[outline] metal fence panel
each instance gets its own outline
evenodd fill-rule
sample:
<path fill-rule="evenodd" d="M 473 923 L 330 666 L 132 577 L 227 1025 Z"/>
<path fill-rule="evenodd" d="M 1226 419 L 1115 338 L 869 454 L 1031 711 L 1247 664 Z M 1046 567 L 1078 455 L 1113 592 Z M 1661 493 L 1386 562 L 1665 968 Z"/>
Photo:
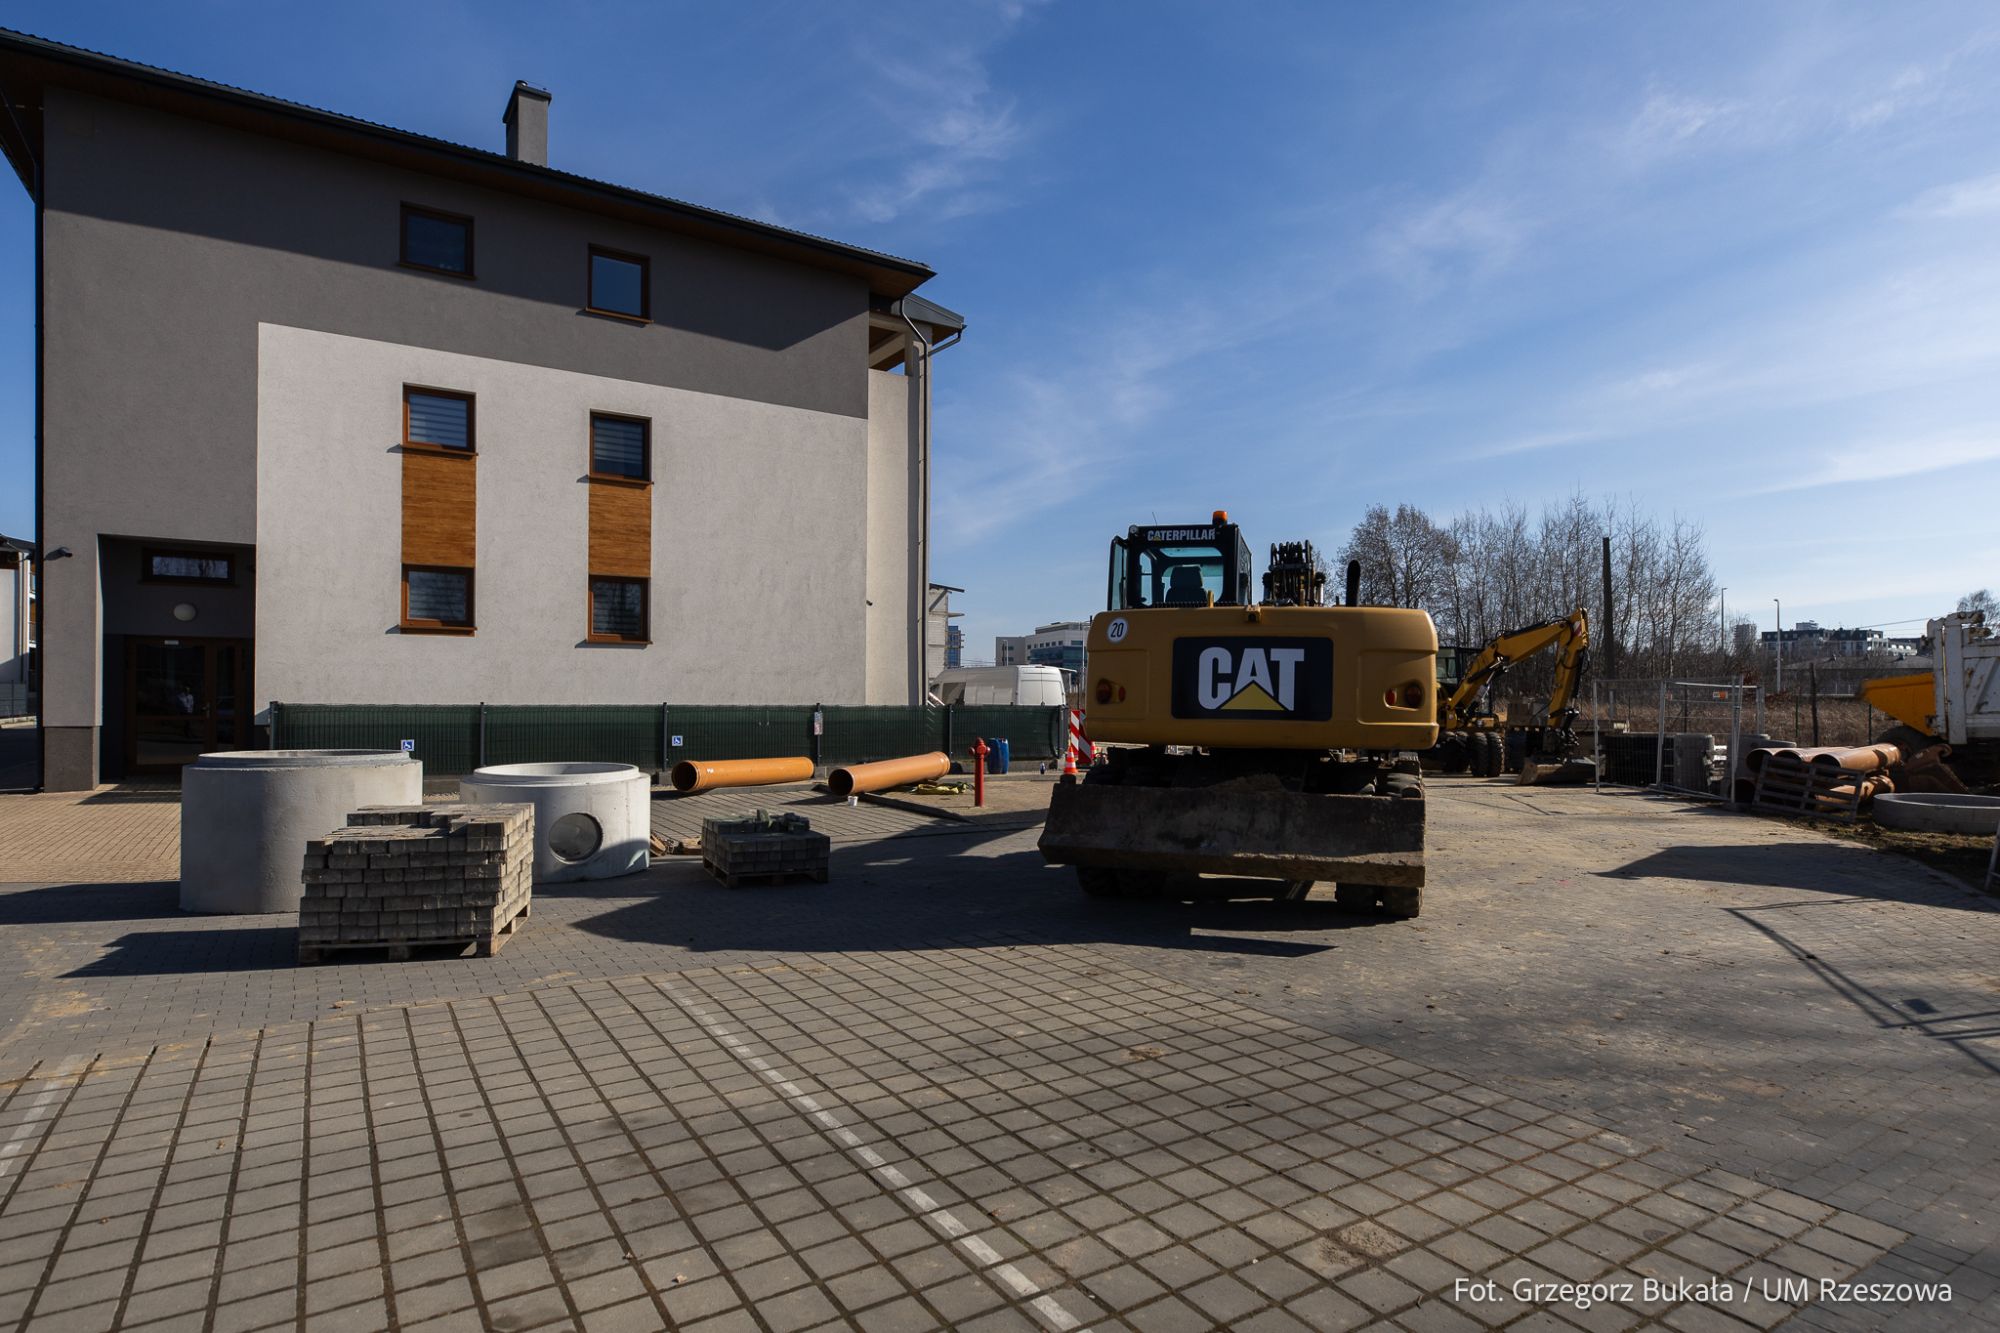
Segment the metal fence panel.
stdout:
<path fill-rule="evenodd" d="M 1755 735 L 1764 708 L 1761 688 L 1740 683 L 1626 678 L 1593 680 L 1587 698 L 1578 698 L 1577 735 L 1596 744 L 1600 757 L 1600 782 L 1625 785 L 1656 786 L 1702 795 L 1727 794 L 1731 788 L 1731 770 Z"/>

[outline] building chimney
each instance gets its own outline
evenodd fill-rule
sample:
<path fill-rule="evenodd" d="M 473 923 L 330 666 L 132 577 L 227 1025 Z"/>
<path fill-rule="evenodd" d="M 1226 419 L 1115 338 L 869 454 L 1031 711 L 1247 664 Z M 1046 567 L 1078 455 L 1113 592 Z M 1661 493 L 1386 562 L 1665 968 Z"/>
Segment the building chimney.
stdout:
<path fill-rule="evenodd" d="M 506 152 L 511 159 L 536 165 L 547 166 L 549 92 L 517 80 L 509 100 L 503 119 L 506 129 Z"/>

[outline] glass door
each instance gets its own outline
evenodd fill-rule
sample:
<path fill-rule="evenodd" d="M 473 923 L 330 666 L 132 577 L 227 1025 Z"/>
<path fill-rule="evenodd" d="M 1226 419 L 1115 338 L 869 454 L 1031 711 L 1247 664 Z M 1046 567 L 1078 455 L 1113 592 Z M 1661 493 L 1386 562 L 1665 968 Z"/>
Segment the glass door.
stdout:
<path fill-rule="evenodd" d="M 249 643 L 245 640 L 133 638 L 127 640 L 127 768 L 132 774 L 172 774 L 204 752 L 250 747 L 247 712 Z"/>

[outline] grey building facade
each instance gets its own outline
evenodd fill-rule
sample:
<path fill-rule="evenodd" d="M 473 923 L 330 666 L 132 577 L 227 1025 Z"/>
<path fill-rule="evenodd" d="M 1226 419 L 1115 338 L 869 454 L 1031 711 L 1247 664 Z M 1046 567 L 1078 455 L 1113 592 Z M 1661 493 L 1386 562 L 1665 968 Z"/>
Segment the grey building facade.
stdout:
<path fill-rule="evenodd" d="M 0 31 L 0 145 L 37 206 L 39 324 L 38 541 L 73 553 L 42 568 L 44 785 L 69 790 L 133 772 L 169 770 L 204 749 L 247 748 L 270 702 L 469 702 L 905 703 L 921 700 L 925 675 L 930 356 L 963 330 L 957 316 L 912 294 L 932 273 L 923 265 L 562 173 L 545 165 L 549 98 L 523 84 L 506 103 L 507 154 L 467 148 Z"/>

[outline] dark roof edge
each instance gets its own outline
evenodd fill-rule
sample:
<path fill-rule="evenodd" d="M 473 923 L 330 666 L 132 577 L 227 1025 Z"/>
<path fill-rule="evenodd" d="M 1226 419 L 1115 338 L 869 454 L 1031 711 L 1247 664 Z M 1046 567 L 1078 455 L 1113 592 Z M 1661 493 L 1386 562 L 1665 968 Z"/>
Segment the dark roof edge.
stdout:
<path fill-rule="evenodd" d="M 936 273 L 926 264 L 667 197 L 509 158 L 496 153 L 81 48 L 0 27 L 0 58 L 17 55 L 84 72 L 80 85 L 88 92 L 90 80 L 123 80 L 174 99 L 268 117 L 348 139 L 354 147 L 415 153 L 455 161 L 466 173 L 494 187 L 566 201 L 573 205 L 618 204 L 641 210 L 684 230 L 716 240 L 867 276 L 876 292 L 901 297 Z"/>

